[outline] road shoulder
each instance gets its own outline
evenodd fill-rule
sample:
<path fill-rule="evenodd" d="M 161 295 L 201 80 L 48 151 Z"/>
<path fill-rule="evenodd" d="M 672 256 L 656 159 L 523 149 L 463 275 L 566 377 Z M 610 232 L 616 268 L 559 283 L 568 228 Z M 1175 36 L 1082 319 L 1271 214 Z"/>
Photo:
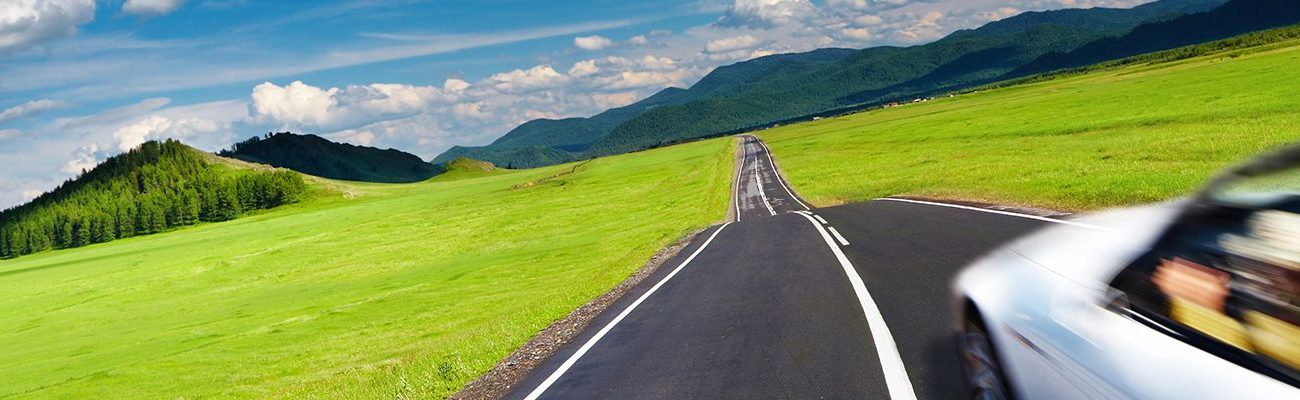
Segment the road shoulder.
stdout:
<path fill-rule="evenodd" d="M 560 349 L 583 333 L 594 319 L 631 292 L 646 279 L 656 274 L 666 262 L 673 259 L 686 248 L 691 246 L 701 234 L 717 227 L 710 227 L 690 233 L 677 242 L 656 252 L 648 262 L 615 287 L 581 306 L 563 318 L 546 327 L 518 349 L 496 364 L 489 371 L 465 386 L 449 399 L 469 399 L 502 398 L 535 369 L 551 357 Z"/>

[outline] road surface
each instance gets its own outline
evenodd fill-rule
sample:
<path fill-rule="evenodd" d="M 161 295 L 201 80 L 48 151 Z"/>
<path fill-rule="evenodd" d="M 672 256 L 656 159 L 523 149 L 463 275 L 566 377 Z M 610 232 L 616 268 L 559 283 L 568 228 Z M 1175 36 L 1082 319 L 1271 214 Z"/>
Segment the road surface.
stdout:
<path fill-rule="evenodd" d="M 961 267 L 990 249 L 1050 222 L 942 205 L 886 200 L 811 210 L 781 178 L 765 145 L 750 135 L 742 143 L 743 160 L 736 177 L 732 205 L 737 221 L 708 230 L 655 273 L 592 321 L 587 329 L 522 380 L 506 398 L 583 399 L 793 398 L 952 399 L 967 397 L 953 335 L 950 284 Z"/>

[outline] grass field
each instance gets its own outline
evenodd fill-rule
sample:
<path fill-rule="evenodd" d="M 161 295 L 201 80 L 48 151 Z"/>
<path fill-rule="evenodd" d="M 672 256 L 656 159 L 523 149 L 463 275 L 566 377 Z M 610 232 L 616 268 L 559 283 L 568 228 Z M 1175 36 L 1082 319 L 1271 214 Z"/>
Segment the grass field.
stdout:
<path fill-rule="evenodd" d="M 464 171 L 417 184 L 395 185 L 319 182 L 328 196 L 229 222 L 195 226 L 178 231 L 0 262 L 0 377 L 0 398 L 442 398 L 483 372 L 545 326 L 618 283 L 664 245 L 724 217 L 732 165 L 732 140 L 719 139 L 571 165 L 524 171 Z"/>
<path fill-rule="evenodd" d="M 781 167 L 801 195 L 822 206 L 894 195 L 907 195 L 1084 210 L 1156 201 L 1189 193 L 1221 168 L 1269 148 L 1300 138 L 1300 44 L 1294 41 L 1252 50 L 1206 56 L 1158 65 L 1137 65 L 1049 81 L 984 91 L 922 103 L 777 128 L 758 133 L 771 145 Z"/>

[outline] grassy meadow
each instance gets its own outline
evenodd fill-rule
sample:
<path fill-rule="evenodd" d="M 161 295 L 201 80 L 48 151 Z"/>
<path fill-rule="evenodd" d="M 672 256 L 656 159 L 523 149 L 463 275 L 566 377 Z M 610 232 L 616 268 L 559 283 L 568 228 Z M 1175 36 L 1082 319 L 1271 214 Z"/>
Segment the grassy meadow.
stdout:
<path fill-rule="evenodd" d="M 417 184 L 391 185 L 314 180 L 315 199 L 228 222 L 203 224 L 167 233 L 0 261 L 0 376 L 0 398 L 444 398 L 492 366 L 542 328 L 620 282 L 660 248 L 724 217 L 732 167 L 732 140 L 725 138 L 568 165 L 520 171 L 463 170 Z"/>
<path fill-rule="evenodd" d="M 1240 50 L 1166 63 L 1133 65 L 1035 83 L 1000 88 L 762 131 L 759 136 L 769 143 L 782 168 L 799 193 L 820 206 L 898 195 L 983 201 L 1074 210 L 1088 210 L 1162 200 L 1190 193 L 1221 168 L 1283 143 L 1300 140 L 1300 40 Z"/>

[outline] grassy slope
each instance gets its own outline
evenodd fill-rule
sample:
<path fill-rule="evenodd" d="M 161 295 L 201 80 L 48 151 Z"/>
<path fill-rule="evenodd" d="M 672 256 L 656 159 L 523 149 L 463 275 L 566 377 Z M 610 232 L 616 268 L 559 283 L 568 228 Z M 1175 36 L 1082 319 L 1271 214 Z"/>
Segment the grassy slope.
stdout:
<path fill-rule="evenodd" d="M 546 325 L 622 280 L 659 248 L 723 217 L 732 163 L 730 139 L 722 139 L 597 160 L 564 175 L 573 165 L 526 171 L 498 171 L 479 178 L 403 185 L 328 183 L 358 197 L 334 195 L 229 222 L 194 226 L 180 231 L 64 251 L 49 252 L 0 263 L 0 355 L 0 397 L 52 398 L 227 397 L 347 398 L 444 397 L 484 371 Z"/>
<path fill-rule="evenodd" d="M 1222 167 L 1279 144 L 1300 139 L 1300 63 L 1300 40 L 1255 49 L 1207 56 L 1159 65 L 1139 65 L 1037 83 L 1010 87 L 774 129 L 762 132 L 794 186 L 814 203 L 822 206 L 892 195 L 910 195 L 995 202 L 1083 210 L 1155 201 L 1189 193 Z"/>

